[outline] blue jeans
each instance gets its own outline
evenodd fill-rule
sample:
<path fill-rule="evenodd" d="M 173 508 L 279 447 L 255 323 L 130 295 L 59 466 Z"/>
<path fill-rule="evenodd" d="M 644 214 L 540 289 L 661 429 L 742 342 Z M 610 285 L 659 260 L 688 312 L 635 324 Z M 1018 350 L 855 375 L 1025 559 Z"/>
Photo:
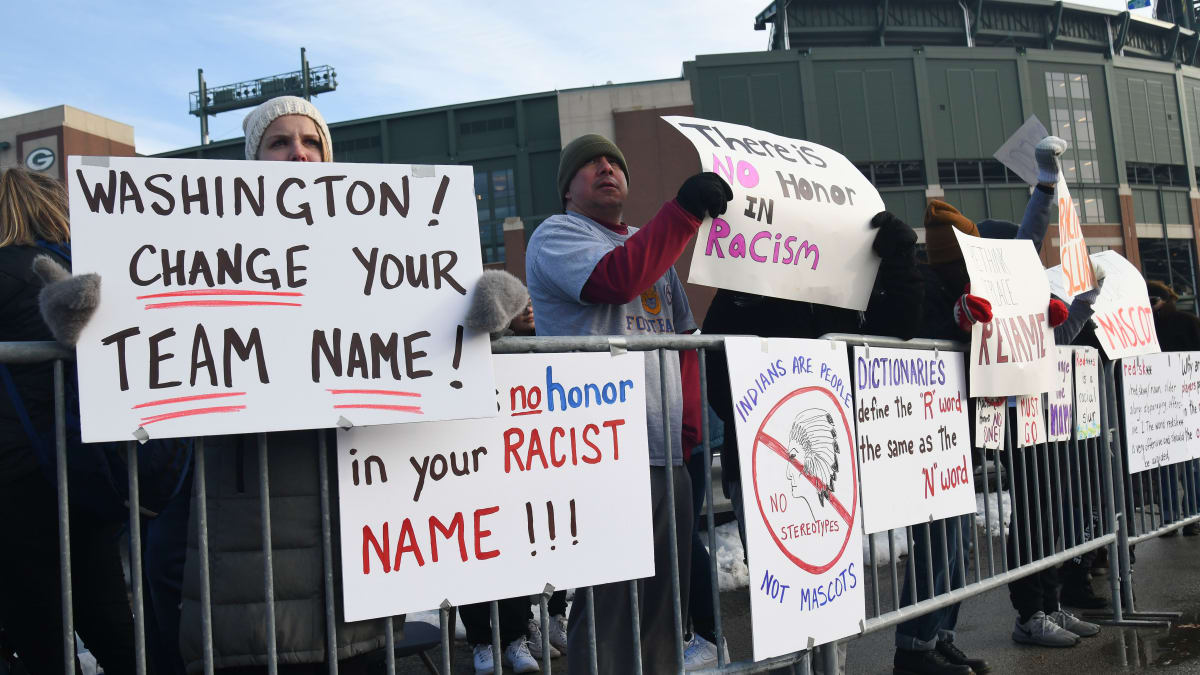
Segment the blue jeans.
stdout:
<path fill-rule="evenodd" d="M 1160 490 L 1164 522 L 1171 523 L 1198 513 L 1197 502 L 1200 498 L 1196 493 L 1200 486 L 1200 471 L 1197 470 L 1197 461 L 1188 461 L 1159 468 Z M 1181 480 L 1185 485 L 1180 486 Z M 1181 499 L 1183 503 L 1181 511 Z"/>
<path fill-rule="evenodd" d="M 960 553 L 962 564 L 962 574 L 964 578 L 970 547 L 970 528 L 974 526 L 973 515 L 968 514 L 930 523 L 913 525 L 913 550 L 909 553 L 901 595 L 901 606 L 907 606 L 929 598 L 929 562 L 932 557 L 933 589 L 935 594 L 942 594 L 963 586 L 960 576 Z M 902 622 L 897 626 L 895 640 L 897 649 L 923 651 L 933 650 L 938 640 L 953 641 L 961 602 Z M 915 571 L 916 595 L 915 601 L 910 576 Z M 945 537 L 943 537 L 943 521 L 945 525 Z"/>

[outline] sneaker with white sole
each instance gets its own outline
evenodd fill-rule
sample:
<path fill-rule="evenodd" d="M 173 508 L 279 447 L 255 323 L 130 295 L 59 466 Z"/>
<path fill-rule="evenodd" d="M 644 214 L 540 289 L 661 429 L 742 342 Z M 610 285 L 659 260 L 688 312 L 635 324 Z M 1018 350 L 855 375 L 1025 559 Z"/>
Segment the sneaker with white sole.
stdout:
<path fill-rule="evenodd" d="M 527 634 L 529 645 L 529 651 L 534 658 L 540 660 L 542 657 L 543 636 L 539 624 L 531 617 L 528 622 Z M 550 658 L 557 658 L 562 655 L 557 648 L 551 643 L 549 650 Z"/>
<path fill-rule="evenodd" d="M 1017 618 L 1012 635 L 1012 639 L 1019 643 L 1050 647 L 1072 647 L 1079 643 L 1080 638 L 1075 634 L 1063 628 L 1054 622 L 1043 612 L 1039 611 L 1023 623 Z"/>
<path fill-rule="evenodd" d="M 475 675 L 492 675 L 495 671 L 493 656 L 491 645 L 487 644 L 478 644 L 473 646 L 473 663 L 475 671 Z"/>
<path fill-rule="evenodd" d="M 563 614 L 551 616 L 548 631 L 551 645 L 561 652 L 566 652 L 567 648 L 567 619 Z"/>
<path fill-rule="evenodd" d="M 532 673 L 540 671 L 540 667 L 530 652 L 527 640 L 522 637 L 510 643 L 503 651 L 502 659 L 504 664 L 512 669 L 514 673 Z"/>
<path fill-rule="evenodd" d="M 1097 635 L 1100 631 L 1100 625 L 1085 621 L 1064 610 L 1061 609 L 1048 615 L 1049 620 L 1060 627 L 1080 637 L 1091 637 Z"/>
<path fill-rule="evenodd" d="M 689 671 L 709 668 L 715 666 L 718 660 L 718 653 L 716 645 L 694 632 L 691 638 L 685 645 L 684 654 L 684 670 Z"/>

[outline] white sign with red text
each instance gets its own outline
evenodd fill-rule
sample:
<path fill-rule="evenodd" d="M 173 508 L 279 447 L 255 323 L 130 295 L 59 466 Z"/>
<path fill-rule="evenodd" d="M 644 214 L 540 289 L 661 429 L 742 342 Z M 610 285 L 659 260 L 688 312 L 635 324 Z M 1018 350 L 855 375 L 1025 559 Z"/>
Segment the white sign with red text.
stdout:
<path fill-rule="evenodd" d="M 973 324 L 970 354 L 970 397 L 1021 395 L 1048 391 L 1053 384 L 1055 356 L 1053 331 L 1048 324 L 1049 285 L 1036 251 L 1029 240 L 993 240 L 965 235 L 956 229 L 955 234 L 970 277 L 972 294 L 990 301 L 993 317 L 990 322 Z"/>
<path fill-rule="evenodd" d="M 1096 282 L 1090 262 L 1087 245 L 1082 232 L 1077 204 L 1070 194 L 1069 190 L 1064 178 L 1060 175 L 1056 188 L 1056 194 L 1058 209 L 1058 227 L 1059 251 L 1066 295 L 1063 299 L 1069 301 L 1076 295 L 1095 287 Z"/>
<path fill-rule="evenodd" d="M 854 347 L 857 450 L 862 486 L 863 528 L 868 534 L 975 511 L 965 373 L 962 353 Z"/>
<path fill-rule="evenodd" d="M 873 216 L 886 208 L 875 187 L 847 158 L 831 148 L 735 124 L 678 116 L 662 117 L 696 147 L 703 170 L 719 173 L 732 188 L 733 196 L 724 215 L 703 221 L 697 237 L 688 281 L 716 287 L 865 311 L 880 262 L 872 247 L 876 231 L 869 226 Z"/>
<path fill-rule="evenodd" d="M 1127 471 L 1131 474 L 1187 460 L 1193 457 L 1195 418 L 1189 419 L 1189 406 L 1182 392 L 1186 380 L 1180 373 L 1183 353 L 1159 353 L 1122 359 L 1119 365 L 1123 390 L 1123 401 L 1125 413 L 1124 433 L 1128 457 Z"/>
<path fill-rule="evenodd" d="M 1043 398 L 1041 394 L 1016 397 L 1017 421 L 1017 447 L 1026 447 L 1045 442 L 1045 416 L 1043 406 Z"/>
<path fill-rule="evenodd" d="M 1128 260 L 1114 251 L 1108 250 L 1092 254 L 1091 259 L 1096 266 L 1103 269 L 1104 282 L 1094 307 L 1093 321 L 1096 335 L 1107 356 L 1113 360 L 1135 355 L 1150 354 L 1161 351 L 1158 341 L 1145 281 L 1137 269 Z"/>
<path fill-rule="evenodd" d="M 750 577 L 753 653 L 756 661 L 837 640 L 859 631 L 860 622 L 866 620 L 857 465 L 855 459 L 854 404 L 845 343 L 817 340 L 730 337 L 725 342 L 738 443 L 737 450 L 745 488 L 745 521 Z"/>
<path fill-rule="evenodd" d="M 1074 384 L 1075 398 L 1075 438 L 1080 441 L 1100 436 L 1100 420 L 1098 366 L 1099 353 L 1094 347 L 1074 347 L 1074 362 L 1075 380 Z"/>
<path fill-rule="evenodd" d="M 654 575 L 654 561 L 644 382 L 644 352 L 612 356 L 606 353 L 501 355 L 494 357 L 496 387 L 495 418 L 354 428 L 338 432 L 338 476 L 344 616 L 348 622 L 436 608 L 445 600 L 458 605 L 540 593 L 548 582 L 557 588 L 574 588 Z"/>

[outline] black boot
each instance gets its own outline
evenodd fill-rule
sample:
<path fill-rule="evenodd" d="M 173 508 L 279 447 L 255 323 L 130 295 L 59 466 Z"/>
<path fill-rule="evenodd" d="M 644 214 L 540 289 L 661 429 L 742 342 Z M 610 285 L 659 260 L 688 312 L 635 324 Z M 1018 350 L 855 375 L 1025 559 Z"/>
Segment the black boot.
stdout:
<path fill-rule="evenodd" d="M 984 659 L 970 658 L 964 653 L 951 641 L 939 640 L 936 646 L 936 651 L 940 653 L 947 662 L 957 665 L 964 665 L 970 668 L 975 675 L 981 675 L 990 672 L 990 667 Z"/>
<path fill-rule="evenodd" d="M 972 670 L 969 666 L 950 663 L 938 650 L 913 650 L 897 649 L 894 658 L 894 675 L 972 675 Z"/>
<path fill-rule="evenodd" d="M 1108 607 L 1109 603 L 1108 599 L 1095 593 L 1086 568 L 1069 561 L 1060 569 L 1060 577 L 1062 581 L 1061 598 L 1062 604 L 1081 609 L 1102 609 Z"/>

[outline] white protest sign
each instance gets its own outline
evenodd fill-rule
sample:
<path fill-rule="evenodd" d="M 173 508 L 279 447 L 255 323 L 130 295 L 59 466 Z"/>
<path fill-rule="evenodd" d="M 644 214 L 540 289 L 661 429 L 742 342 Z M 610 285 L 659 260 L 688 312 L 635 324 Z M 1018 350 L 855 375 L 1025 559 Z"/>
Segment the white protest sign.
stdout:
<path fill-rule="evenodd" d="M 136 429 L 154 438 L 332 427 L 343 417 L 358 425 L 494 415 L 492 372 L 488 335 L 463 330 L 471 292 L 482 273 L 471 167 L 70 157 L 68 168 L 75 274 L 98 272 L 103 280 L 102 301 L 77 346 L 84 441 L 130 440 Z"/>
<path fill-rule="evenodd" d="M 1047 395 L 1048 428 L 1047 441 L 1066 441 L 1071 439 L 1072 435 L 1073 418 L 1072 414 L 1073 390 L 1072 364 L 1074 359 L 1073 350 L 1069 347 L 1057 347 L 1056 380 L 1054 385 Z"/>
<path fill-rule="evenodd" d="M 1045 433 L 1045 417 L 1041 393 L 1032 395 L 1020 396 L 1016 397 L 1017 418 L 1017 447 L 1025 447 L 1042 443 L 1046 440 Z"/>
<path fill-rule="evenodd" d="M 1053 332 L 1048 323 L 1049 286 L 1040 261 L 1031 242 L 1027 240 L 994 240 L 968 236 L 954 229 L 970 277 L 972 294 L 990 301 L 993 317 L 989 323 L 974 323 L 969 357 L 971 397 L 1019 395 L 1048 391 L 1053 383 L 1055 357 Z"/>
<path fill-rule="evenodd" d="M 1075 347 L 1074 351 L 1075 395 L 1075 437 L 1078 441 L 1098 437 L 1100 433 L 1099 385 L 1098 378 L 1098 350 L 1088 347 Z"/>
<path fill-rule="evenodd" d="M 1096 266 L 1103 269 L 1104 281 L 1095 305 L 1092 320 L 1096 327 L 1095 333 L 1107 356 L 1114 360 L 1130 356 L 1155 353 L 1161 351 L 1159 346 L 1145 281 L 1136 268 L 1126 259 L 1114 251 L 1109 250 L 1092 254 L 1091 259 Z"/>
<path fill-rule="evenodd" d="M 724 216 L 705 220 L 698 233 L 689 282 L 770 296 L 860 310 L 866 309 L 880 260 L 871 247 L 876 233 L 869 225 L 871 218 L 885 207 L 876 189 L 849 160 L 831 148 L 734 124 L 677 116 L 663 117 L 697 147 L 702 169 L 720 174 L 732 188 L 734 196 Z"/>
<path fill-rule="evenodd" d="M 1076 295 L 1095 287 L 1096 282 L 1090 262 L 1087 245 L 1082 232 L 1077 204 L 1071 196 L 1064 178 L 1060 175 L 1056 188 L 1056 194 L 1058 209 L 1058 224 L 1059 252 L 1065 290 L 1064 300 L 1071 300 Z"/>
<path fill-rule="evenodd" d="M 1049 134 L 1035 115 L 1031 115 L 1013 135 L 1009 137 L 993 156 L 1016 174 L 1025 182 L 1030 185 L 1036 185 L 1038 172 L 1035 156 L 1035 149 L 1038 143 Z"/>
<path fill-rule="evenodd" d="M 845 343 L 815 340 L 732 337 L 725 340 L 738 443 L 737 451 L 745 482 L 746 530 L 750 575 L 753 652 L 756 661 L 836 640 L 857 632 L 865 614 L 861 535 L 858 512 L 858 483 L 852 424 L 853 403 Z"/>
<path fill-rule="evenodd" d="M 982 398 L 976 399 L 976 428 L 975 445 L 982 448 L 999 450 L 1003 448 L 1007 414 L 1007 399 L 1003 397 L 996 398 Z"/>
<path fill-rule="evenodd" d="M 1128 452 L 1128 472 L 1132 474 L 1156 467 L 1192 459 L 1188 428 L 1194 428 L 1185 417 L 1187 407 L 1181 394 L 1182 384 L 1178 364 L 1172 364 L 1172 359 L 1179 359 L 1179 354 L 1159 353 L 1122 359 L 1120 363 L 1125 411 L 1124 435 Z"/>
<path fill-rule="evenodd" d="M 1176 352 L 1172 364 L 1181 379 L 1180 389 L 1183 400 L 1182 408 L 1185 419 L 1185 431 L 1187 438 L 1189 459 L 1200 458 L 1200 352 Z"/>
<path fill-rule="evenodd" d="M 504 355 L 495 357 L 498 418 L 367 427 L 338 432 L 338 474 L 344 619 L 353 621 L 436 608 L 446 599 L 456 605 L 541 593 L 547 583 L 562 589 L 651 576 L 654 572 L 652 520 L 644 384 L 644 353 Z"/>
<path fill-rule="evenodd" d="M 854 362 L 857 445 L 860 473 L 864 529 L 867 534 L 972 512 L 976 509 L 970 453 L 970 432 L 966 409 L 967 393 L 962 353 L 944 352 L 855 347 Z"/>

